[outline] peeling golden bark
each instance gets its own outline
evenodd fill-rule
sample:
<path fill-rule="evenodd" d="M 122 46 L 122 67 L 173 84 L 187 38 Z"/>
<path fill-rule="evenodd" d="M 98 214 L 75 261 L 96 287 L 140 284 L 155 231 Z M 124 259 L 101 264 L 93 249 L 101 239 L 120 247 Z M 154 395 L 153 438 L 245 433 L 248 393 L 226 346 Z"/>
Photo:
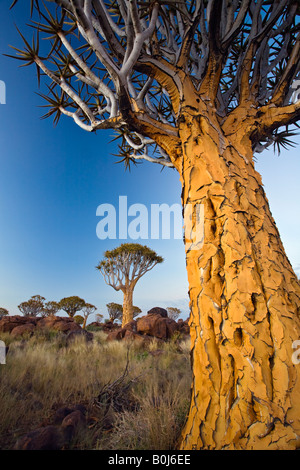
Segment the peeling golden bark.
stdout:
<path fill-rule="evenodd" d="M 124 291 L 123 310 L 122 323 L 122 327 L 126 326 L 125 325 L 133 320 L 133 289 L 129 288 L 125 290 Z"/>
<path fill-rule="evenodd" d="M 300 446 L 300 367 L 292 363 L 292 343 L 300 338 L 300 285 L 285 253 L 263 189 L 260 176 L 254 167 L 250 140 L 241 128 L 230 127 L 226 136 L 216 119 L 185 110 L 182 116 L 179 131 L 182 144 L 182 204 L 202 204 L 204 208 L 204 239 L 197 245 L 186 244 L 186 263 L 188 276 L 191 314 L 190 319 L 193 377 L 190 409 L 180 444 L 180 449 L 293 449 Z"/>

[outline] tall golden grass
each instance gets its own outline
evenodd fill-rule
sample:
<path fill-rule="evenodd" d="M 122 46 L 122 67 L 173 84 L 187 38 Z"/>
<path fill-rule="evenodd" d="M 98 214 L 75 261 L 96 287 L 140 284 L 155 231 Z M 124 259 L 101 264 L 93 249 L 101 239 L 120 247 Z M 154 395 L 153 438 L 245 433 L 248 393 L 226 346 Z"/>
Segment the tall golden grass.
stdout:
<path fill-rule="evenodd" d="M 20 340 L 13 340 L 7 335 L 1 333 L 0 338 L 9 345 L 9 352 L 6 359 L 6 365 L 0 365 L 0 449 L 11 449 L 20 436 L 40 426 L 51 424 L 56 410 L 63 406 L 82 404 L 87 408 L 87 426 L 74 437 L 69 447 L 76 449 L 150 449 L 161 450 L 174 449 L 188 410 L 190 394 L 191 373 L 189 359 L 189 341 L 175 341 L 159 345 L 154 341 L 145 350 L 124 342 L 106 342 L 106 335 L 101 332 L 94 333 L 94 339 L 90 343 L 79 338 L 67 346 L 63 334 L 43 333 Z M 128 375 L 124 380 L 134 380 L 122 398 L 125 405 L 120 409 L 95 400 L 105 385 L 113 383 L 122 374 L 128 364 Z"/>

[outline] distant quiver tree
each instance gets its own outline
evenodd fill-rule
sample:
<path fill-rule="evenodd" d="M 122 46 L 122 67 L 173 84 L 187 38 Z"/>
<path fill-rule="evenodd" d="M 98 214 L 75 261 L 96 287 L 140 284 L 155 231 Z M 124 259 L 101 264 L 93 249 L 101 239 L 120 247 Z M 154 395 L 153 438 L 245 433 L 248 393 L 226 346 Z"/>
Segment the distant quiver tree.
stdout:
<path fill-rule="evenodd" d="M 104 252 L 104 258 L 96 267 L 102 274 L 106 283 L 112 287 L 117 291 L 123 291 L 123 306 L 122 327 L 134 319 L 133 299 L 133 292 L 138 280 L 154 267 L 158 264 L 163 262 L 163 258 L 148 247 L 138 244 L 125 243 L 110 251 Z"/>

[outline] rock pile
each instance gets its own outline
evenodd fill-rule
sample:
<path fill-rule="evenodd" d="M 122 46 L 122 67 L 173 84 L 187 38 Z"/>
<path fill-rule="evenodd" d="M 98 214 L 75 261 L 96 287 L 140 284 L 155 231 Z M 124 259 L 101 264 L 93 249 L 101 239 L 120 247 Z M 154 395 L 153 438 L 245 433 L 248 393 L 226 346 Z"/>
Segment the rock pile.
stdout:
<path fill-rule="evenodd" d="M 184 335 L 189 335 L 189 328 L 188 321 L 181 320 L 177 322 L 169 318 L 165 309 L 159 307 L 155 307 L 148 311 L 147 315 L 132 321 L 123 327 L 120 327 L 110 332 L 107 337 L 107 341 L 114 340 L 120 340 L 125 339 L 133 340 L 141 344 L 149 342 L 154 338 L 164 341 L 171 339 L 174 333 L 178 332 Z"/>
<path fill-rule="evenodd" d="M 108 335 L 106 340 L 132 340 L 141 345 L 145 345 L 150 342 L 153 338 L 163 341 L 169 340 L 177 331 L 183 335 L 189 335 L 189 329 L 188 320 L 179 320 L 177 322 L 169 318 L 165 309 L 159 307 L 155 307 L 148 311 L 146 315 L 130 322 L 122 328 L 117 324 L 110 321 L 105 323 L 99 323 L 95 322 L 88 325 L 98 327 Z M 21 337 L 25 335 L 31 335 L 38 331 L 45 330 L 52 330 L 65 333 L 67 337 L 70 341 L 80 335 L 84 335 L 86 340 L 89 341 L 93 339 L 93 334 L 84 330 L 75 322 L 73 318 L 53 316 L 45 317 L 27 317 L 16 315 L 14 316 L 5 316 L 0 319 L 0 332 L 9 333 L 14 337 Z"/>
<path fill-rule="evenodd" d="M 73 407 L 64 407 L 57 410 L 53 420 L 53 424 L 48 424 L 50 425 L 40 427 L 20 437 L 15 444 L 14 449 L 17 450 L 60 450 L 67 447 L 73 437 L 78 430 L 86 425 L 85 407 L 81 405 L 77 405 Z"/>
<path fill-rule="evenodd" d="M 120 328 L 120 325 L 112 321 L 108 321 L 104 323 L 98 322 L 93 322 L 88 325 L 90 327 L 94 327 L 98 328 L 106 333 L 110 333 L 110 332 Z"/>
<path fill-rule="evenodd" d="M 59 317 L 55 316 L 43 317 L 29 317 L 16 315 L 14 316 L 6 316 L 0 319 L 0 332 L 6 332 L 10 333 L 14 337 L 18 336 L 22 336 L 26 334 L 32 335 L 36 330 L 49 329 L 62 332 L 66 334 L 73 331 L 78 331 L 82 328 L 75 322 L 73 318 L 67 317 Z"/>

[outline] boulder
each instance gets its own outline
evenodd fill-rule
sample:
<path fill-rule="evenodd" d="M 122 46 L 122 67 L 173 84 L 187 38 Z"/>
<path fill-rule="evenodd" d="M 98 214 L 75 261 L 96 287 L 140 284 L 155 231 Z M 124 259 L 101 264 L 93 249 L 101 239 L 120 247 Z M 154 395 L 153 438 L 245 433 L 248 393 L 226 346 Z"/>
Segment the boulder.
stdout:
<path fill-rule="evenodd" d="M 127 329 L 126 331 L 125 329 L 125 334 L 123 338 L 125 341 L 129 341 L 132 342 L 137 346 L 144 347 L 148 345 L 153 339 L 153 338 L 147 335 L 141 335 L 133 331 L 131 331 Z"/>
<path fill-rule="evenodd" d="M 130 322 L 123 327 L 119 327 L 109 332 L 107 338 L 108 341 L 128 339 L 132 339 L 141 344 L 144 343 L 150 339 L 156 338 L 163 341 L 169 340 L 177 331 L 187 336 L 190 333 L 188 320 L 183 321 L 182 319 L 177 322 L 173 319 L 169 318 L 165 309 L 159 307 L 155 307 L 148 311 L 146 315 Z M 145 342 L 140 338 L 144 336 Z"/>
<path fill-rule="evenodd" d="M 150 309 L 147 313 L 151 315 L 152 315 L 156 314 L 162 316 L 162 317 L 167 318 L 168 316 L 167 310 L 163 308 L 157 307 L 153 307 L 155 308 Z"/>
<path fill-rule="evenodd" d="M 126 329 L 122 328 L 119 327 L 119 328 L 108 333 L 106 340 L 109 341 L 111 341 L 120 340 L 124 338 L 126 331 Z"/>
<path fill-rule="evenodd" d="M 73 318 L 67 317 L 60 317 L 50 316 L 48 317 L 40 318 L 38 322 L 37 327 L 43 329 L 50 329 L 55 331 L 59 331 L 65 333 L 67 333 L 71 331 L 80 331 L 81 329 L 80 325 L 77 324 Z"/>
<path fill-rule="evenodd" d="M 58 317 L 53 316 L 49 316 L 47 317 L 43 317 L 39 318 L 39 320 L 37 326 L 40 329 L 52 329 L 53 325 L 58 321 L 57 319 Z"/>
<path fill-rule="evenodd" d="M 82 411 L 78 409 L 74 411 L 73 411 L 64 418 L 61 425 L 64 431 L 65 436 L 69 440 L 73 437 L 76 431 L 83 427 L 86 423 L 86 419 Z"/>
<path fill-rule="evenodd" d="M 60 322 L 55 323 L 53 327 L 54 330 L 57 331 L 65 333 L 67 333 L 71 331 L 79 331 L 81 327 L 76 323 L 75 322 L 75 321 L 71 323 L 63 321 L 58 321 Z"/>
<path fill-rule="evenodd" d="M 178 327 L 180 333 L 184 335 L 188 335 L 190 334 L 189 319 L 188 319 L 184 321 L 181 319 L 179 319 L 177 323 Z"/>
<path fill-rule="evenodd" d="M 64 445 L 66 440 L 64 432 L 64 429 L 53 425 L 49 425 L 44 427 L 38 428 L 26 434 L 19 439 L 16 443 L 14 449 L 17 450 L 60 450 Z"/>
<path fill-rule="evenodd" d="M 104 332 L 108 332 L 119 329 L 120 328 L 120 324 L 115 323 L 111 321 L 107 321 L 107 322 L 101 324 Z"/>
<path fill-rule="evenodd" d="M 133 331 L 131 332 L 136 332 L 137 330 L 137 322 L 136 320 L 132 320 L 132 321 L 126 324 L 123 328 L 126 330 Z"/>
<path fill-rule="evenodd" d="M 149 343 L 153 338 L 153 337 L 146 335 L 142 335 L 134 331 L 129 328 L 125 328 L 127 327 L 127 324 L 124 328 L 120 328 L 117 330 L 110 332 L 107 337 L 107 341 L 119 341 L 121 340 L 133 342 L 137 346 L 145 346 L 149 344 Z"/>
<path fill-rule="evenodd" d="M 143 335 L 147 335 L 161 339 L 166 340 L 171 338 L 175 332 L 179 330 L 177 323 L 173 320 L 167 317 L 162 316 L 158 313 L 149 313 L 148 311 L 148 315 L 140 318 L 137 321 L 137 332 Z"/>
<path fill-rule="evenodd" d="M 66 406 L 58 409 L 55 414 L 52 420 L 53 424 L 40 427 L 24 435 L 18 439 L 14 447 L 15 450 L 60 450 L 68 444 L 77 430 L 86 425 L 86 407 L 80 404 L 69 407 Z"/>
<path fill-rule="evenodd" d="M 56 411 L 53 418 L 53 424 L 56 425 L 60 425 L 66 416 L 73 412 L 74 410 L 66 406 L 62 407 L 61 407 L 58 409 Z"/>
<path fill-rule="evenodd" d="M 10 333 L 14 336 L 19 336 L 23 335 L 27 333 L 34 333 L 36 328 L 41 329 L 49 329 L 63 332 L 68 333 L 71 331 L 82 331 L 81 327 L 75 322 L 73 318 L 65 317 L 57 317 L 53 316 L 45 317 L 31 317 L 15 315 L 16 316 L 8 316 L 1 318 L 0 323 L 0 332 L 6 332 Z"/>
<path fill-rule="evenodd" d="M 31 323 L 25 323 L 25 324 L 17 326 L 16 327 L 12 329 L 10 333 L 12 337 L 14 337 L 26 335 L 32 335 L 34 332 L 36 327 L 35 324 Z"/>
<path fill-rule="evenodd" d="M 80 404 L 76 404 L 78 405 L 70 406 L 64 406 L 57 409 L 54 415 L 52 420 L 53 424 L 57 425 L 61 425 L 65 417 L 78 410 L 84 415 L 86 414 L 86 407 Z"/>
<path fill-rule="evenodd" d="M 18 315 L 14 315 L 16 316 L 6 316 L 1 318 L 0 323 L 0 332 L 6 332 L 10 333 L 13 329 L 19 326 L 23 325 L 27 323 L 31 323 L 35 325 L 37 321 L 37 317 L 26 317 Z"/>
<path fill-rule="evenodd" d="M 87 342 L 92 341 L 94 337 L 94 335 L 90 332 L 87 331 L 83 329 L 78 329 L 80 330 L 72 330 L 67 333 L 66 340 L 67 344 L 71 344 L 70 343 L 78 338 L 86 339 L 84 340 Z"/>

